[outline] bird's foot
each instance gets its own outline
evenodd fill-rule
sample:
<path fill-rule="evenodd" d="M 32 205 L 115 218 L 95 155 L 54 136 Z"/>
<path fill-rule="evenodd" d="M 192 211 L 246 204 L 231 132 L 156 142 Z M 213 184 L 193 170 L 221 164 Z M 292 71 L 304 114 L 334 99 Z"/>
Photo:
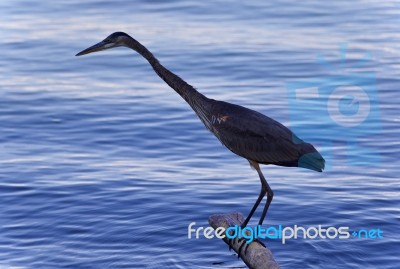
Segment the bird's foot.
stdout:
<path fill-rule="evenodd" d="M 228 241 L 229 252 L 230 251 L 231 251 L 233 247 L 234 240 L 238 238 L 234 237 L 233 238 L 229 238 Z M 231 233 L 230 235 L 232 235 Z"/>
<path fill-rule="evenodd" d="M 237 253 L 238 253 L 238 259 L 240 259 L 242 251 L 242 249 L 245 245 L 246 246 L 245 249 L 245 254 L 246 256 L 247 248 L 249 244 L 247 244 L 245 239 L 242 238 L 239 240 L 240 246 Z"/>
<path fill-rule="evenodd" d="M 242 243 L 241 244 L 238 250 L 238 260 L 241 256 L 241 255 L 243 247 L 244 247 L 244 255 L 247 255 L 247 251 L 250 245 L 254 242 L 256 242 L 263 246 L 265 248 L 266 248 L 265 244 L 261 241 L 257 239 L 254 239 L 252 242 L 248 243 L 247 244 L 246 240 L 242 239 L 238 241 Z M 241 242 L 242 241 L 244 242 Z"/>
<path fill-rule="evenodd" d="M 236 239 L 237 241 L 237 243 L 240 244 L 240 245 L 237 252 L 238 256 L 238 260 L 241 256 L 242 247 L 243 249 L 244 245 L 248 245 L 246 243 L 246 240 L 243 238 L 238 239 L 238 238 L 234 237 L 236 238 L 232 238 L 228 239 L 229 250 L 230 252 L 233 248 L 233 242 L 234 244 Z"/>

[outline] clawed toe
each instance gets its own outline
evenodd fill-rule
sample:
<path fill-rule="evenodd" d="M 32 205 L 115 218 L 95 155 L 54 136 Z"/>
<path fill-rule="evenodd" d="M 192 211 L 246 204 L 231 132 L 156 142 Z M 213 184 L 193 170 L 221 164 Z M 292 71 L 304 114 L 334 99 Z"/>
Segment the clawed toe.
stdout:
<path fill-rule="evenodd" d="M 239 244 L 239 247 L 237 251 L 238 259 L 240 259 L 242 255 L 242 251 L 244 252 L 244 256 L 245 254 L 246 256 L 249 245 L 253 242 L 256 242 L 263 246 L 265 249 L 266 247 L 266 245 L 260 240 L 256 238 L 250 243 L 247 243 L 245 239 L 244 238 L 240 238 L 234 237 L 236 238 L 229 238 L 228 241 L 229 250 L 230 252 L 233 248 L 233 244 L 235 243 L 235 240 L 237 240 L 237 244 Z M 244 246 L 244 250 L 243 248 Z"/>
<path fill-rule="evenodd" d="M 242 238 L 240 239 L 239 239 L 238 243 L 240 244 L 240 248 L 239 246 L 237 253 L 238 253 L 238 259 L 240 259 L 242 251 L 243 246 L 247 245 L 246 242 L 246 240 Z"/>

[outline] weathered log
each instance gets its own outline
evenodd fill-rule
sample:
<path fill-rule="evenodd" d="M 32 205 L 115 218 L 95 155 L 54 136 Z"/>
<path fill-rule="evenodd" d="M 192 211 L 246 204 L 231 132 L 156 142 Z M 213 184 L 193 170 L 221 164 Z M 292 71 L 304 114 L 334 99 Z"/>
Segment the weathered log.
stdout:
<path fill-rule="evenodd" d="M 276 269 L 280 268 L 273 256 L 271 251 L 263 246 L 257 241 L 253 241 L 247 246 L 242 247 L 240 251 L 240 257 L 247 266 L 252 269 Z M 237 211 L 233 213 L 211 215 L 208 220 L 210 225 L 215 229 L 222 227 L 226 229 L 232 226 L 238 225 L 239 226 L 243 223 L 245 219 L 243 215 Z M 239 255 L 239 249 L 243 242 L 236 239 L 230 240 L 226 237 L 222 239 Z"/>

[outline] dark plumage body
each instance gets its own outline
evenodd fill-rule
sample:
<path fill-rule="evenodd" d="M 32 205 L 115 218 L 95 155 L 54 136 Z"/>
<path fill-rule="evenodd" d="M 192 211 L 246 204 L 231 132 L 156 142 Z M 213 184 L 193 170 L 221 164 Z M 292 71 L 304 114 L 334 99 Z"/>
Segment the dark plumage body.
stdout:
<path fill-rule="evenodd" d="M 318 156 L 316 149 L 310 144 L 303 141 L 282 124 L 256 111 L 237 105 L 225 102 L 212 100 L 207 100 L 210 103 L 209 110 L 206 114 L 211 124 L 204 123 L 208 128 L 229 150 L 238 155 L 249 160 L 262 164 L 271 164 L 290 167 L 301 167 L 312 169 L 318 171 L 322 171 L 323 165 L 323 158 L 311 160 L 307 167 L 305 162 L 301 162 L 301 157 L 306 157 L 306 154 L 314 154 Z"/>
<path fill-rule="evenodd" d="M 261 183 L 261 190 L 259 196 L 250 213 L 242 226 L 246 226 L 263 197 L 267 194 L 267 201 L 258 224 L 262 224 L 273 197 L 273 192 L 262 174 L 259 164 L 271 164 L 290 167 L 301 167 L 321 172 L 324 168 L 325 162 L 323 158 L 312 145 L 301 140 L 285 126 L 274 120 L 256 111 L 237 105 L 208 98 L 201 94 L 186 82 L 160 64 L 150 51 L 137 41 L 125 33 L 116 32 L 101 42 L 77 54 L 78 56 L 98 51 L 120 46 L 128 47 L 138 52 L 149 62 L 157 74 L 189 104 L 209 130 L 232 152 L 248 160 L 251 166 L 257 170 Z"/>

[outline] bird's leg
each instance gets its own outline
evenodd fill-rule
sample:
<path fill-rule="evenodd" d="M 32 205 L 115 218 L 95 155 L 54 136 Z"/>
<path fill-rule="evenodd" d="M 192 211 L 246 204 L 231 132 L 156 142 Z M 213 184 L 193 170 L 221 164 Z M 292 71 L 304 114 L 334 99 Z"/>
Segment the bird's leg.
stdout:
<path fill-rule="evenodd" d="M 251 161 L 249 160 L 250 165 L 258 172 L 260 178 L 261 184 L 261 190 L 259 195 L 253 207 L 248 216 L 241 226 L 242 229 L 245 228 L 253 215 L 255 211 L 259 205 L 263 197 L 264 197 L 268 190 L 269 186 L 261 172 L 259 165 L 257 162 Z"/>
<path fill-rule="evenodd" d="M 262 173 L 258 163 L 252 162 L 250 161 L 251 166 L 254 167 L 259 175 L 262 186 L 260 195 L 257 200 L 250 214 L 244 223 L 242 225 L 242 229 L 246 226 L 248 222 L 261 200 L 265 195 L 267 192 L 267 201 L 262 213 L 259 223 L 261 226 L 265 217 L 270 204 L 271 204 L 273 197 L 273 192 Z M 254 240 L 266 248 L 265 244 L 261 241 L 256 238 Z M 250 244 L 246 244 L 244 252 L 247 253 L 247 250 Z M 239 250 L 240 252 L 244 245 L 242 244 Z"/>
<path fill-rule="evenodd" d="M 267 189 L 263 183 L 262 182 L 261 190 L 259 195 L 254 205 L 246 219 L 242 224 L 241 227 L 242 229 L 245 228 L 253 215 L 255 211 L 259 205 L 262 199 L 265 195 L 267 193 Z"/>
<path fill-rule="evenodd" d="M 266 214 L 273 197 L 273 192 L 262 173 L 258 163 L 253 161 L 248 160 L 253 169 L 254 167 L 259 175 L 261 183 L 261 190 L 259 195 L 248 216 L 241 226 L 242 229 L 245 228 L 259 205 L 264 196 L 267 194 L 267 201 L 265 206 L 263 210 L 261 218 L 259 222 L 259 225 L 261 225 Z M 243 241 L 240 246 L 238 250 L 239 254 L 238 253 L 238 258 L 240 258 L 240 254 L 242 249 L 245 245 L 247 245 L 245 248 L 245 254 L 247 251 L 247 247 L 248 249 L 249 244 L 246 244 L 244 239 L 242 238 L 238 240 L 240 241 L 238 242 Z M 253 240 L 259 242 L 262 246 L 266 247 L 260 240 L 256 239 Z M 229 245 L 234 242 L 232 239 L 229 239 Z M 232 248 L 229 246 L 230 250 Z"/>
<path fill-rule="evenodd" d="M 259 221 L 259 225 L 263 225 L 262 224 L 267 213 L 269 207 L 273 199 L 274 194 L 272 190 L 267 182 L 264 177 L 262 173 L 260 168 L 258 166 L 258 169 L 256 168 L 261 180 L 262 183 L 263 181 L 267 190 L 267 200 L 264 208 L 260 219 Z"/>

